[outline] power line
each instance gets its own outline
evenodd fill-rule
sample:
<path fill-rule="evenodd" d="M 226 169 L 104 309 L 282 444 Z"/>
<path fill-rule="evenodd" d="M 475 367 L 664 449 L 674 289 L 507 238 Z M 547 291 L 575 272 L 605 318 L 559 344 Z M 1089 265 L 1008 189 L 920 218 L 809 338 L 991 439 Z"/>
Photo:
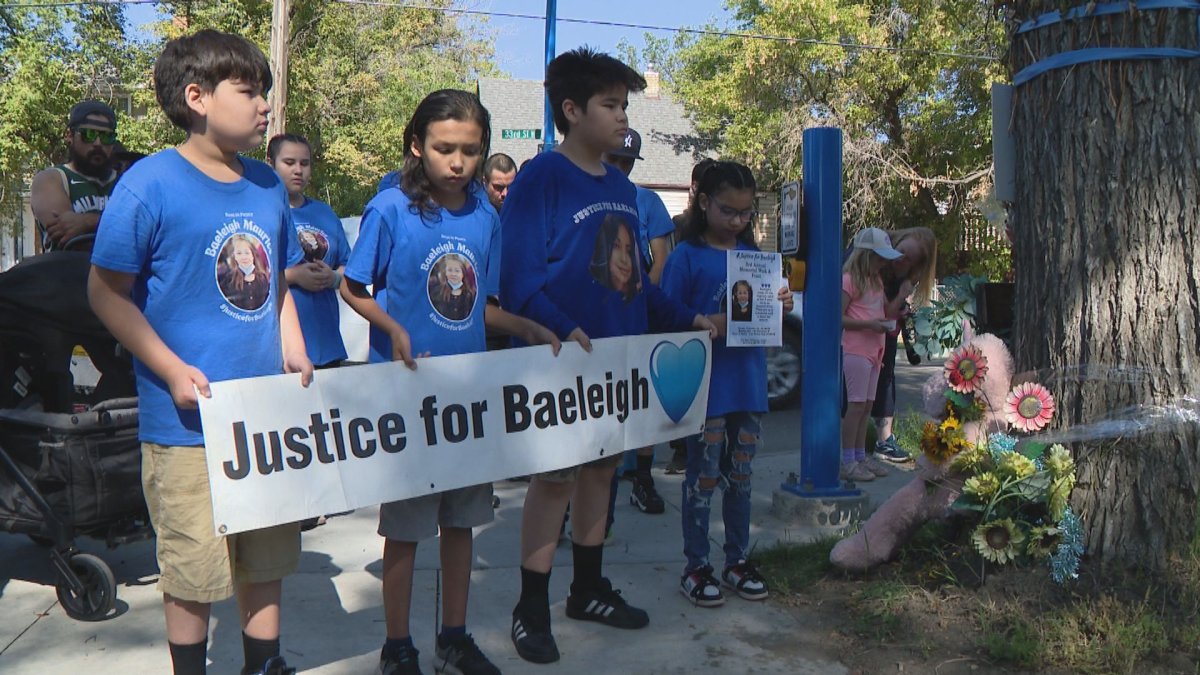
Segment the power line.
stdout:
<path fill-rule="evenodd" d="M 925 50 L 910 48 L 852 43 L 756 33 L 738 32 L 693 28 L 661 26 L 611 21 L 556 17 L 557 22 L 669 32 L 725 37 L 733 37 L 790 43 L 840 47 L 849 50 L 877 51 L 914 54 L 980 61 L 999 61 L 998 57 L 987 55 L 967 54 L 955 52 Z M 545 21 L 545 16 L 529 14 L 441 7 L 416 3 L 392 2 L 381 0 L 332 0 L 341 4 L 387 7 L 402 9 L 420 9 L 470 15 Z"/>
<path fill-rule="evenodd" d="M 98 5 L 130 5 L 153 4 L 161 4 L 162 0 L 65 0 L 61 2 L 27 3 L 22 3 L 0 4 L 0 9 L 32 9 L 66 7 L 75 6 Z"/>
<path fill-rule="evenodd" d="M 848 50 L 873 51 L 941 57 L 955 59 L 981 61 L 999 61 L 996 56 L 867 44 L 734 31 L 725 31 L 697 28 L 675 27 L 589 19 L 578 19 L 557 17 L 557 22 L 566 23 L 723 37 L 732 37 L 798 44 L 838 47 Z M 545 21 L 544 15 L 444 7 L 415 3 L 393 2 L 381 0 L 332 0 L 342 4 L 437 11 L 467 15 Z M 0 9 L 28 9 L 91 5 L 110 5 L 161 4 L 162 0 L 65 0 L 61 2 L 51 2 L 32 4 L 2 4 Z"/>

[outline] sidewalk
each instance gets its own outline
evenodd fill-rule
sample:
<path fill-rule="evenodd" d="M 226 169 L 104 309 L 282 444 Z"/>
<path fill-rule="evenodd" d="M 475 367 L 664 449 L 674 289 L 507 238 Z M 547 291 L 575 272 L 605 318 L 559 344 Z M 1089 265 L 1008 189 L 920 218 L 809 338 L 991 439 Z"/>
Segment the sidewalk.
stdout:
<path fill-rule="evenodd" d="M 796 634 L 822 628 L 802 625 L 788 610 L 770 602 L 751 603 L 732 596 L 722 608 L 694 608 L 677 590 L 683 562 L 680 526 L 681 476 L 666 476 L 656 467 L 655 478 L 668 507 L 665 515 L 649 516 L 628 505 L 629 483 L 621 482 L 613 545 L 605 549 L 605 572 L 632 603 L 649 611 L 652 624 L 642 631 L 626 631 L 567 619 L 563 606 L 571 578 L 570 545 L 560 545 L 551 582 L 552 620 L 562 659 L 556 665 L 538 666 L 519 660 L 509 638 L 511 611 L 519 593 L 519 522 L 526 484 L 506 481 L 495 485 L 500 501 L 493 524 L 478 531 L 468 628 L 486 654 L 506 673 L 718 673 L 845 674 L 845 667 L 796 647 Z M 10 675 L 54 673 L 170 673 L 170 660 L 166 646 L 152 541 L 107 551 L 95 542 L 81 540 L 84 549 L 102 556 L 112 567 L 118 583 L 118 616 L 90 624 L 68 618 L 57 604 L 50 565 L 43 549 L 22 537 L 0 533 L 0 671 Z M 284 583 L 283 651 L 290 665 L 305 673 L 329 675 L 375 673 L 384 629 L 380 588 L 382 540 L 376 533 L 377 509 L 369 507 L 305 534 L 300 569 Z M 779 521 L 770 514 L 771 495 L 799 463 L 797 435 L 792 443 L 778 440 L 764 447 L 755 462 L 751 541 L 761 548 L 779 541 L 805 541 L 814 534 Z M 422 670 L 431 675 L 438 585 L 438 548 L 432 540 L 419 548 L 414 589 L 413 637 L 422 657 Z M 243 660 L 235 605 L 231 600 L 214 607 L 210 673 L 237 673 Z M 863 485 L 875 505 L 910 479 L 909 472 L 895 470 L 890 477 Z M 917 401 L 902 391 L 923 379 L 925 368 L 904 367 L 901 398 Z M 793 428 L 782 416 L 799 417 L 799 409 L 771 414 L 763 424 L 769 439 L 771 426 Z M 710 532 L 718 565 L 723 534 L 717 507 Z M 669 455 L 660 448 L 660 466 Z"/>

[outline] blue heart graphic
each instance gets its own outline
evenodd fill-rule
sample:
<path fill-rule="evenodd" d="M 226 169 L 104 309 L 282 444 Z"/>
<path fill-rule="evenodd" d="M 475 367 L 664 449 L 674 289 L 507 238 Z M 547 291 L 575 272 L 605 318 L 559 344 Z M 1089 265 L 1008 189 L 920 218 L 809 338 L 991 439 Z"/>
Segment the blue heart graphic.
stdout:
<path fill-rule="evenodd" d="M 697 394 L 704 376 L 706 364 L 706 348 L 700 339 L 691 339 L 681 347 L 665 340 L 656 345 L 650 357 L 650 370 L 653 387 L 667 415 L 676 423 L 682 419 L 690 408 Z"/>

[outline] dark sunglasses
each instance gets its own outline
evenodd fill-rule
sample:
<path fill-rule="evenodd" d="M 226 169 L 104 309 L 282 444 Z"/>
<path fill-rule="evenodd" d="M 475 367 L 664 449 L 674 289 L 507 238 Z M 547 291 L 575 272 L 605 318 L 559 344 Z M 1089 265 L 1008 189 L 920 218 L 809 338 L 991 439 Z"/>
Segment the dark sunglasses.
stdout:
<path fill-rule="evenodd" d="M 93 143 L 99 140 L 102 145 L 109 146 L 115 144 L 117 140 L 117 135 L 115 131 L 106 131 L 88 128 L 82 128 L 76 130 L 82 140 L 86 143 Z"/>

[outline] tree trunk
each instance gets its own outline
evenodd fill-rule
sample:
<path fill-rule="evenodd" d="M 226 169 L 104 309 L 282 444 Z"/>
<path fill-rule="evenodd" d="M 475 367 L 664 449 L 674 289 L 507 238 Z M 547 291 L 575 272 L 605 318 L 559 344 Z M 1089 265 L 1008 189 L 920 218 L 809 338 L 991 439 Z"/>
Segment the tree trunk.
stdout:
<path fill-rule="evenodd" d="M 1096 62 L 1052 70 L 1016 88 L 1012 126 L 1016 147 L 1016 200 L 1011 209 L 1016 273 L 1016 355 L 1018 370 L 1027 369 L 1052 389 L 1060 405 L 1056 426 L 1078 459 L 1078 483 L 1072 502 L 1084 522 L 1089 553 L 1105 561 L 1160 570 L 1195 536 L 1198 483 L 1196 405 L 1186 400 L 1200 389 L 1200 59 L 1157 59 Z M 1059 53 L 1093 47 L 1174 47 L 1197 50 L 1197 12 L 1172 9 L 1090 17 L 1053 24 L 1013 37 L 1009 56 L 1012 72 Z M 1060 8 L 1060 3 L 1035 0 L 1012 5 L 1018 22 Z M 1095 425 L 1104 419 L 1133 424 Z"/>

